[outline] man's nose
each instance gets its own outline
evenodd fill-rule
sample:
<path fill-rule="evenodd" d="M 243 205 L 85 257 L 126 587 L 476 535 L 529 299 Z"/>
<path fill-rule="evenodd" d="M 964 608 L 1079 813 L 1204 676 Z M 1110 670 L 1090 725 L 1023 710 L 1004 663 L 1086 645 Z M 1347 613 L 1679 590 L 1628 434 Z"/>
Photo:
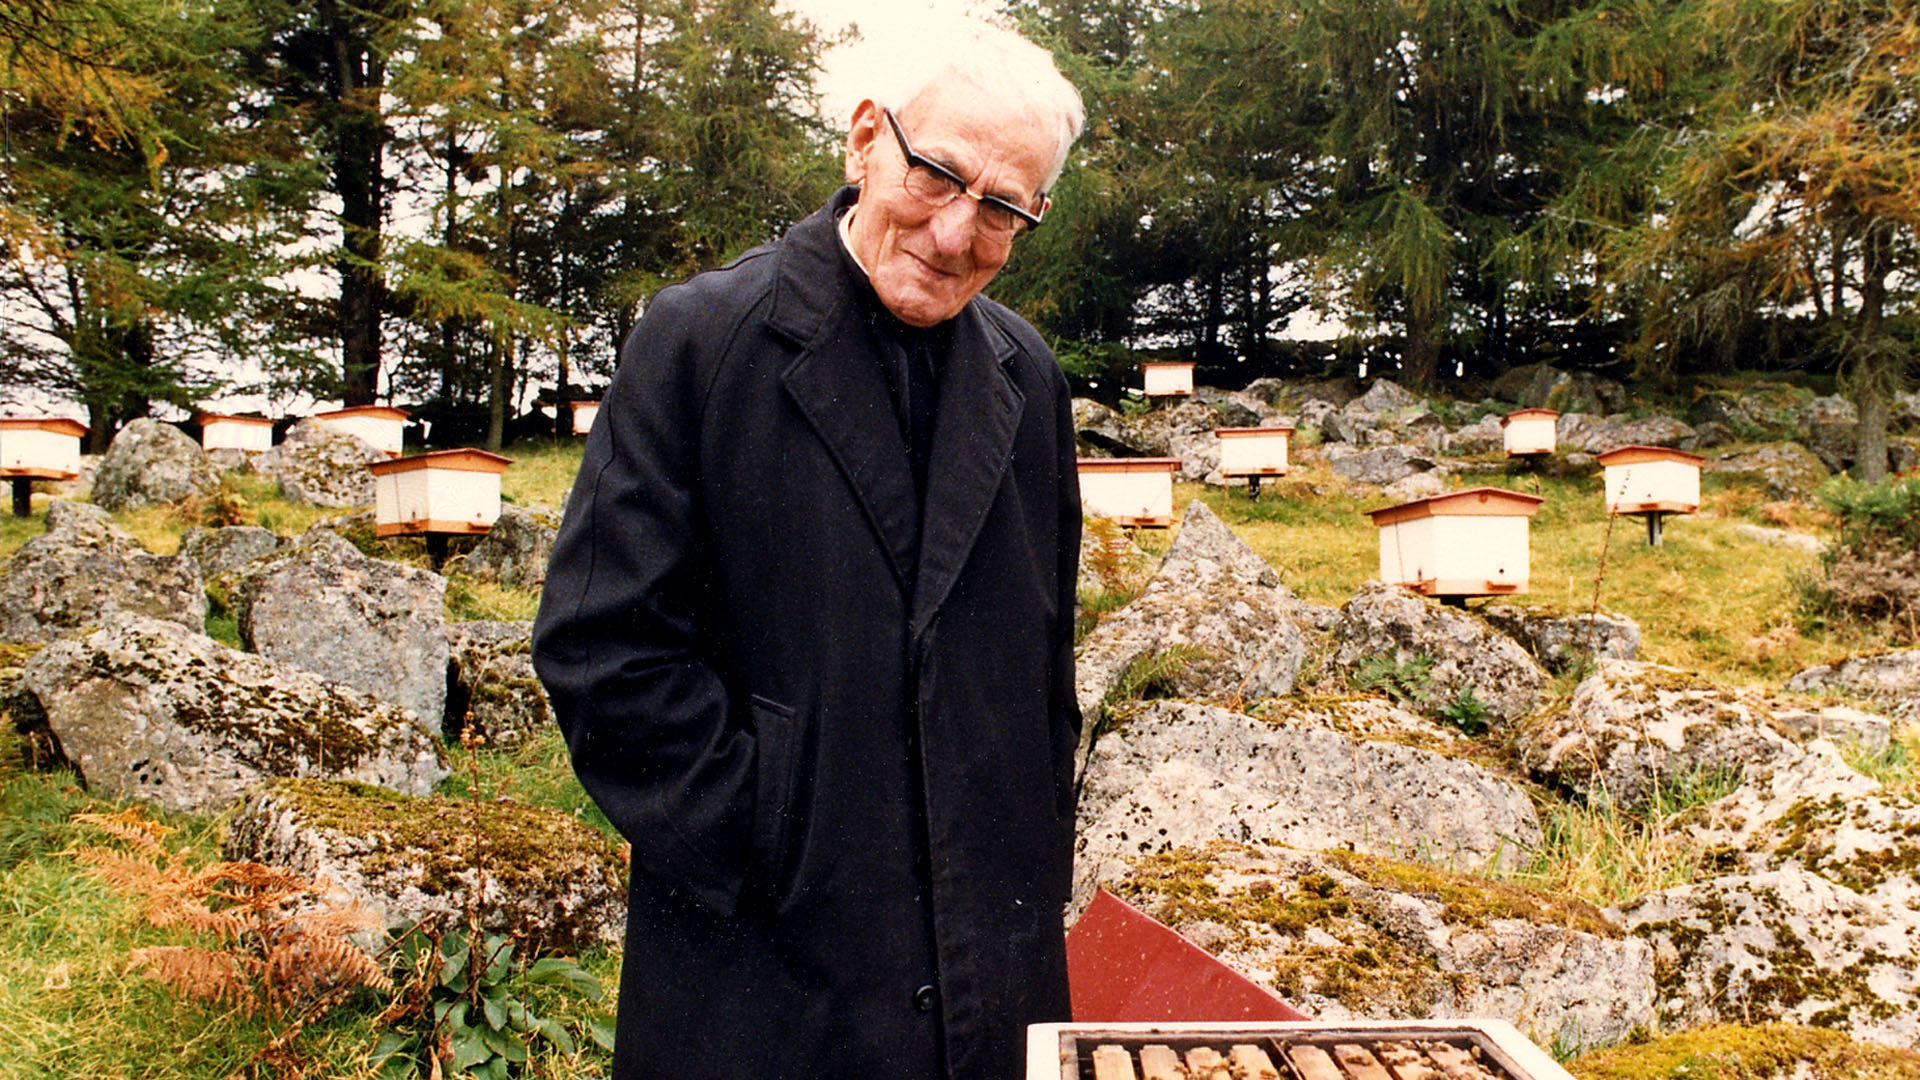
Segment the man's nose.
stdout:
<path fill-rule="evenodd" d="M 954 199 L 946 205 L 936 210 L 930 222 L 930 227 L 938 249 L 943 255 L 958 256 L 970 249 L 975 239 L 977 206 L 974 200 L 963 196 Z"/>

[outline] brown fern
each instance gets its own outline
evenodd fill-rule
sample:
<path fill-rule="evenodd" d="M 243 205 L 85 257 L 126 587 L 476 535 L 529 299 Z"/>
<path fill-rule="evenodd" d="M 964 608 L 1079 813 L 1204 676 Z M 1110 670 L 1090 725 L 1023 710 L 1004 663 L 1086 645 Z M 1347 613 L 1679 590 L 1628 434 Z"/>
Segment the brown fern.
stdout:
<path fill-rule="evenodd" d="M 122 847 L 82 846 L 65 852 L 86 866 L 87 872 L 116 890 L 138 898 L 143 918 L 155 927 L 176 928 L 213 940 L 213 944 L 146 947 L 130 953 L 127 973 L 140 972 L 187 997 L 250 1014 L 263 1011 L 275 1016 L 304 1005 L 310 1012 L 293 1027 L 313 1019 L 315 1006 L 332 1007 L 355 987 L 389 988 L 392 984 L 378 962 L 351 941 L 351 934 L 381 928 L 381 919 L 363 907 L 338 900 L 319 884 L 287 869 L 254 862 L 219 862 L 198 869 L 189 865 L 184 852 L 169 849 L 161 842 L 174 830 L 145 818 L 137 806 L 116 814 L 78 814 L 74 817 L 119 841 Z"/>

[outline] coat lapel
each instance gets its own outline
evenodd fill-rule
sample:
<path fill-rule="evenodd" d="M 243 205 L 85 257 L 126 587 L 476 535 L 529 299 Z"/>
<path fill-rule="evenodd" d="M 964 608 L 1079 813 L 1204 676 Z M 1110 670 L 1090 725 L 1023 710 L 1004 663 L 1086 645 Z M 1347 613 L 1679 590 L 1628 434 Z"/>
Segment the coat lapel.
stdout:
<path fill-rule="evenodd" d="M 848 192 L 843 192 L 824 210 L 793 228 L 783 245 L 769 326 L 803 346 L 799 356 L 780 375 L 784 387 L 842 471 L 888 556 L 889 564 L 903 593 L 910 589 L 916 501 L 911 470 L 885 378 L 873 355 L 875 347 L 866 319 L 849 299 L 845 269 L 832 215 Z"/>
<path fill-rule="evenodd" d="M 1005 367 L 1015 352 L 1012 340 L 979 311 L 978 303 L 969 305 L 955 321 L 949 349 L 938 374 L 939 392 L 929 469 L 911 626 L 916 638 L 944 600 L 966 562 L 1011 459 L 1011 450 L 1025 401 Z"/>

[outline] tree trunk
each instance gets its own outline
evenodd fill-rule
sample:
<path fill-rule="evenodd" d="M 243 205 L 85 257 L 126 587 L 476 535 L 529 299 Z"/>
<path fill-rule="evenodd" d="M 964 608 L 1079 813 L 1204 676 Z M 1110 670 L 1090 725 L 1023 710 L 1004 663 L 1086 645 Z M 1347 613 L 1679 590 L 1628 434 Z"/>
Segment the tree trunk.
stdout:
<path fill-rule="evenodd" d="M 1401 373 L 1403 383 L 1410 389 L 1430 390 L 1434 387 L 1439 351 L 1437 336 L 1437 313 L 1410 304 L 1406 324 L 1406 341 L 1402 356 Z"/>
<path fill-rule="evenodd" d="M 510 345 L 496 334 L 491 338 L 489 410 L 486 449 L 497 452 L 503 446 L 506 405 L 511 380 Z"/>
<path fill-rule="evenodd" d="M 1856 353 L 1849 379 L 1857 411 L 1856 468 L 1860 479 L 1871 484 L 1887 477 L 1887 441 L 1890 397 L 1900 375 L 1900 348 L 1884 335 L 1884 310 L 1890 261 L 1889 240 L 1884 229 L 1874 228 L 1864 238 L 1859 325 L 1854 344 Z"/>
<path fill-rule="evenodd" d="M 327 30 L 334 99 L 332 168 L 334 190 L 341 200 L 342 256 L 335 264 L 340 277 L 339 327 L 342 350 L 342 397 L 348 407 L 375 403 L 381 348 L 380 322 L 383 306 L 381 271 L 383 208 L 383 150 L 386 134 L 379 102 L 384 83 L 384 59 L 377 55 L 364 27 L 342 12 L 336 0 L 319 0 L 319 10 Z"/>

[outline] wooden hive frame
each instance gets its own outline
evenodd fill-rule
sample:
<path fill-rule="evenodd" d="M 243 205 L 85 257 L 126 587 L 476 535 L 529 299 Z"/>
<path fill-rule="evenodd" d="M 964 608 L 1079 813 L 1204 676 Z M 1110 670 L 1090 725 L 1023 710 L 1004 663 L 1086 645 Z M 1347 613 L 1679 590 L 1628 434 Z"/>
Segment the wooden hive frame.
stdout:
<path fill-rule="evenodd" d="M 1190 1022 L 1036 1024 L 1028 1027 L 1027 1080 L 1355 1080 L 1391 1080 L 1393 1076 L 1422 1075 L 1461 1080 L 1572 1080 L 1564 1068 L 1507 1022 L 1491 1018 L 1436 1020 L 1267 1021 L 1250 1023 Z M 1391 1072 L 1385 1062 L 1410 1051 L 1428 1064 L 1394 1063 Z"/>

